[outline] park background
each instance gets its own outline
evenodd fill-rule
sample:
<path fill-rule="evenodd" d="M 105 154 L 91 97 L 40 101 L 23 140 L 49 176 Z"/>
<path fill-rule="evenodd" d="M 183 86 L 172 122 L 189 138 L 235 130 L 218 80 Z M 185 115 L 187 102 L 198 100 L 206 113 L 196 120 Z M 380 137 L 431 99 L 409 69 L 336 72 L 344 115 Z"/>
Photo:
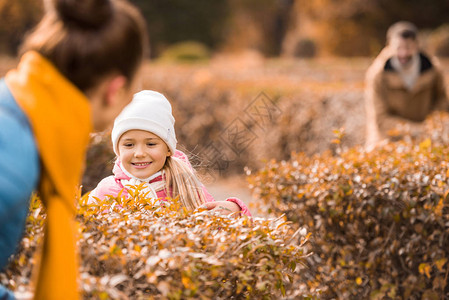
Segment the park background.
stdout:
<path fill-rule="evenodd" d="M 310 267 L 315 273 L 300 280 L 313 290 L 324 290 L 323 298 L 362 299 L 386 296 L 394 299 L 419 298 L 437 299 L 447 295 L 447 220 L 447 147 L 448 143 L 447 116 L 438 115 L 426 121 L 429 135 L 388 146 L 368 155 L 361 150 L 365 136 L 364 80 L 367 68 L 384 45 L 386 29 L 397 20 L 409 20 L 418 26 L 423 49 L 439 58 L 449 85 L 449 2 L 445 0 L 374 0 L 243 0 L 192 1 L 178 0 L 133 0 L 147 20 L 151 52 L 144 66 L 143 88 L 163 92 L 173 104 L 179 148 L 189 155 L 206 185 L 217 198 L 235 195 L 250 204 L 256 215 L 285 214 L 294 224 L 307 225 L 312 229 L 320 256 Z M 0 75 L 18 63 L 17 50 L 24 35 L 42 16 L 42 2 L 34 0 L 0 0 Z M 110 174 L 114 158 L 107 133 L 93 136 L 86 162 L 86 171 L 83 178 L 83 191 L 89 191 L 104 177 Z M 421 204 L 397 204 L 396 200 L 405 201 L 409 197 Z M 286 292 L 295 298 L 295 289 Z M 391 236 L 401 236 L 393 243 Z M 432 221 L 441 218 L 436 226 Z"/>
<path fill-rule="evenodd" d="M 217 184 L 222 179 L 244 174 L 244 168 L 258 169 L 271 159 L 289 159 L 292 152 L 320 153 L 326 150 L 335 150 L 335 130 L 344 130 L 344 146 L 363 145 L 365 136 L 364 79 L 366 69 L 385 44 L 385 34 L 388 27 L 396 21 L 407 20 L 415 23 L 421 31 L 420 36 L 422 48 L 429 53 L 440 57 L 445 75 L 449 74 L 449 2 L 444 0 L 422 1 L 397 0 L 393 1 L 331 0 L 308 1 L 300 0 L 221 0 L 215 1 L 199 0 L 192 3 L 184 0 L 132 0 L 140 9 L 148 24 L 151 51 L 143 73 L 143 89 L 153 89 L 165 94 L 173 104 L 179 148 L 190 155 L 196 168 L 206 176 L 204 180 L 217 188 L 224 183 L 244 192 L 232 183 L 242 182 L 242 177 Z M 3 55 L 0 70 L 2 74 L 15 65 L 17 50 L 25 34 L 43 15 L 43 3 L 35 0 L 1 0 L 0 5 L 0 51 Z M 90 191 L 102 177 L 110 173 L 114 156 L 107 135 L 92 140 L 94 145 L 88 154 L 87 169 L 83 182 L 84 191 Z M 266 106 L 259 108 L 258 114 L 269 113 L 269 124 L 248 114 L 251 105 L 256 108 L 262 103 Z"/>

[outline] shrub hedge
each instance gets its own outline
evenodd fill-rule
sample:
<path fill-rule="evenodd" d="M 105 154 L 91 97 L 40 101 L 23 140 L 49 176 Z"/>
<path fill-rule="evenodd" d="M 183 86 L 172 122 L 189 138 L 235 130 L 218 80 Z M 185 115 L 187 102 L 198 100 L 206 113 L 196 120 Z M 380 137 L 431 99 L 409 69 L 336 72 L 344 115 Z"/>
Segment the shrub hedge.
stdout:
<path fill-rule="evenodd" d="M 321 289 L 323 299 L 447 299 L 449 295 L 448 275 L 449 243 L 449 134 L 449 118 L 447 114 L 436 114 L 426 122 L 427 137 L 417 140 L 406 139 L 402 141 L 383 145 L 369 153 L 360 148 L 338 149 L 335 155 L 329 152 L 315 156 L 296 154 L 288 161 L 272 161 L 248 178 L 255 194 L 267 204 L 270 212 L 285 213 L 289 220 L 308 227 L 312 235 L 310 243 L 314 253 L 309 260 L 313 277 L 302 277 L 310 287 Z"/>
<path fill-rule="evenodd" d="M 300 230 L 295 233 L 285 218 L 269 219 L 223 216 L 200 210 L 193 212 L 185 210 L 175 199 L 171 205 L 156 206 L 136 189 L 129 201 L 119 198 L 103 200 L 97 205 L 85 205 L 86 196 L 81 201 L 77 217 L 80 227 L 79 251 L 81 256 L 80 277 L 82 295 L 86 299 L 272 299 L 285 295 L 299 295 L 303 298 L 312 298 L 306 293 L 302 294 L 297 275 L 305 261 L 307 236 Z M 0 275 L 0 282 L 13 290 L 22 291 L 29 289 L 29 279 L 34 262 L 33 253 L 41 237 L 45 215 L 37 197 L 32 200 L 26 235 L 17 254 L 6 271 Z"/>

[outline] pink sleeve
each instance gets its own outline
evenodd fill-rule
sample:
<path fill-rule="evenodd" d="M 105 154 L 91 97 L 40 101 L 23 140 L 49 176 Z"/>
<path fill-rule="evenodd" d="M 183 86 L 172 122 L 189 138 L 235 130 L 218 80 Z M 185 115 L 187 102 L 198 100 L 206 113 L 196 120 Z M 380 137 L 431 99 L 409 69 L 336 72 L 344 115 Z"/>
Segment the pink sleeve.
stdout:
<path fill-rule="evenodd" d="M 226 199 L 226 201 L 228 201 L 232 202 L 236 204 L 240 207 L 241 213 L 243 215 L 249 216 L 250 217 L 252 216 L 248 208 L 245 203 L 241 200 L 237 198 L 233 197 L 231 197 Z M 203 185 L 203 192 L 205 196 L 206 200 L 206 202 L 214 202 L 216 201 L 213 197 L 207 190 Z"/>
<path fill-rule="evenodd" d="M 226 199 L 226 201 L 228 201 L 232 202 L 236 204 L 240 207 L 241 213 L 243 215 L 249 216 L 250 217 L 252 216 L 248 208 L 245 203 L 241 200 L 237 198 L 233 197 L 231 197 Z M 207 190 L 203 185 L 203 192 L 206 198 L 206 202 L 214 202 L 216 201 L 213 197 Z"/>
<path fill-rule="evenodd" d="M 90 193 L 88 202 L 89 204 L 94 203 L 97 201 L 93 198 L 96 197 L 100 199 L 104 199 L 107 196 L 111 196 L 116 197 L 124 188 L 120 183 L 115 180 L 114 176 L 109 176 L 100 181 L 96 188 Z M 126 190 L 122 191 L 122 195 L 126 196 L 127 194 Z"/>
<path fill-rule="evenodd" d="M 245 203 L 241 200 L 237 198 L 233 197 L 229 197 L 231 198 L 227 198 L 226 201 L 228 201 L 232 202 L 236 204 L 240 207 L 241 213 L 243 215 L 249 216 L 250 217 L 252 216 L 248 208 Z"/>

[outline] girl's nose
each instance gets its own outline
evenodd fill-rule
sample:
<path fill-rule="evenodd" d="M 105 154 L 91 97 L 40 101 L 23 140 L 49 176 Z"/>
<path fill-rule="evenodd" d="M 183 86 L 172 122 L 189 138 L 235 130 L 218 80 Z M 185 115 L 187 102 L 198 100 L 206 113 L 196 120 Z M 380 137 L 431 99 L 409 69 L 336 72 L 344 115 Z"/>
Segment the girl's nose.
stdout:
<path fill-rule="evenodd" d="M 145 155 L 145 152 L 142 146 L 137 146 L 135 150 L 134 155 L 136 157 L 140 157 Z"/>

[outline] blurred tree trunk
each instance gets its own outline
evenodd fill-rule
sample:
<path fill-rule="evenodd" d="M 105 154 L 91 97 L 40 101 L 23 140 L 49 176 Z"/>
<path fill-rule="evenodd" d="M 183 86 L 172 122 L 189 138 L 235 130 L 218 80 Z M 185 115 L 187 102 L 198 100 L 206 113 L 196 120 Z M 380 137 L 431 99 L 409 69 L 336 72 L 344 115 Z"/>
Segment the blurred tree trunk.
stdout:
<path fill-rule="evenodd" d="M 186 0 L 129 0 L 140 8 L 148 24 L 152 56 L 158 56 L 169 44 L 190 40 L 202 43 L 214 50 L 224 49 L 229 50 L 254 49 L 268 56 L 285 55 L 293 55 L 299 42 L 303 40 L 313 42 L 321 54 L 349 56 L 362 55 L 374 55 L 381 49 L 385 41 L 385 32 L 392 23 L 401 20 L 413 21 L 420 29 L 434 29 L 449 21 L 449 0 L 443 0 L 370 0 L 245 0 L 198 0 L 193 2 Z M 42 15 L 42 0 L 0 0 L 0 52 L 14 55 L 26 32 L 35 25 Z"/>
<path fill-rule="evenodd" d="M 278 56 L 281 52 L 282 43 L 285 37 L 290 20 L 290 10 L 294 3 L 294 0 L 228 0 L 230 7 L 230 12 L 224 45 L 224 49 L 235 51 L 246 49 L 256 50 L 268 56 Z"/>
<path fill-rule="evenodd" d="M 388 27 L 399 20 L 407 20 L 416 24 L 420 29 L 429 28 L 438 28 L 441 24 L 449 22 L 449 0 L 434 0 L 430 1 L 422 0 L 397 0 L 393 1 L 387 0 L 374 0 L 370 1 L 362 0 L 295 0 L 288 32 L 282 46 L 282 54 L 286 56 L 292 56 L 296 45 L 301 39 L 309 39 L 314 42 L 322 55 L 357 56 L 376 55 L 385 43 L 385 34 Z"/>
<path fill-rule="evenodd" d="M 227 0 L 198 0 L 194 1 L 184 0 L 130 0 L 138 7 L 139 7 L 147 22 L 150 40 L 151 56 L 155 57 L 160 55 L 166 47 L 172 44 L 185 41 L 194 41 L 202 43 L 211 48 L 216 48 L 222 43 L 224 36 L 224 24 L 229 13 Z"/>
<path fill-rule="evenodd" d="M 307 39 L 313 41 L 319 50 L 321 55 L 337 55 L 342 56 L 365 55 L 369 55 L 379 50 L 382 46 L 377 33 L 375 24 L 377 20 L 372 18 L 377 15 L 377 10 L 376 1 L 352 0 L 337 0 L 339 1 L 327 0 L 312 1 L 304 0 L 296 0 L 292 12 L 292 21 L 286 38 L 284 41 L 282 54 L 286 56 L 292 56 L 299 41 Z"/>
<path fill-rule="evenodd" d="M 41 17 L 43 12 L 42 7 L 42 2 L 35 0 L 0 0 L 0 53 L 4 53 L 10 55 L 16 55 L 18 47 L 22 41 L 25 34 L 30 29 L 38 22 Z"/>

